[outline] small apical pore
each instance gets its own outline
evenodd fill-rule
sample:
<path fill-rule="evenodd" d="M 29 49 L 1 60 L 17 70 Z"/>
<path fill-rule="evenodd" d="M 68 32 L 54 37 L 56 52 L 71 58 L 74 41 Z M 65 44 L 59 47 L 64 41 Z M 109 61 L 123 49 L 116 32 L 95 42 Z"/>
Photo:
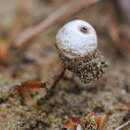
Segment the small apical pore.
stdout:
<path fill-rule="evenodd" d="M 95 29 L 88 23 L 82 20 L 74 20 L 64 25 L 58 32 L 56 36 L 56 46 L 58 50 L 59 54 L 65 68 L 76 74 L 81 80 L 81 81 L 85 83 L 90 83 L 88 82 L 96 80 L 100 78 L 101 78 L 104 72 L 104 70 L 107 66 L 105 59 L 98 49 L 97 35 Z"/>

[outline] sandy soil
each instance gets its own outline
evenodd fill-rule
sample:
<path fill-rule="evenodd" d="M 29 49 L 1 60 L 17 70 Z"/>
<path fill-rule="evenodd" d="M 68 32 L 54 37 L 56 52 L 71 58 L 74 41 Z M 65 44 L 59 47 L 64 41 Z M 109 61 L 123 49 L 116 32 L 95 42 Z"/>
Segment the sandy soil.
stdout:
<path fill-rule="evenodd" d="M 106 32 L 107 20 L 103 13 L 105 9 L 104 3 L 102 2 L 81 11 L 77 14 L 64 20 L 58 24 L 44 32 L 40 34 L 36 40 L 35 39 L 36 44 L 33 44 L 25 54 L 25 58 L 33 62 L 26 62 L 25 60 L 7 68 L 1 67 L 0 78 L 0 130 L 69 130 L 64 123 L 67 120 L 71 117 L 75 117 L 81 120 L 80 124 L 85 127 L 85 122 L 90 119 L 88 115 L 97 110 L 95 109 L 100 109 L 95 116 L 97 117 L 103 114 L 107 115 L 107 117 L 104 130 L 112 130 L 128 120 L 130 120 L 130 116 L 129 110 L 120 110 L 116 109 L 116 105 L 130 103 L 130 64 L 129 55 L 123 55 L 113 46 L 111 41 Z M 106 74 L 104 76 L 100 81 L 93 84 L 85 85 L 65 78 L 61 80 L 57 86 L 54 91 L 54 94 L 45 104 L 42 100 L 43 96 L 42 91 L 37 93 L 33 95 L 33 99 L 29 99 L 25 96 L 16 95 L 14 96 L 8 96 L 13 87 L 20 84 L 24 81 L 29 80 L 38 80 L 47 81 L 52 78 L 53 69 L 58 67 L 56 59 L 57 55 L 57 51 L 54 47 L 55 39 L 55 35 L 58 29 L 67 21 L 72 20 L 70 19 L 77 18 L 85 20 L 90 22 L 96 28 L 99 38 L 99 47 L 108 60 L 110 64 Z M 24 22 L 24 27 L 22 31 L 29 26 L 37 23 L 59 7 L 60 7 L 62 3 L 54 4 L 56 3 L 49 4 L 41 0 L 28 0 L 26 3 L 27 8 L 26 11 L 26 16 Z M 6 38 L 6 33 L 9 32 L 10 27 L 15 16 L 15 12 L 17 7 L 17 0 L 0 0 L 0 29 L 1 27 L 0 36 L 1 41 L 5 35 Z M 121 22 L 120 26 L 120 30 L 124 32 L 128 37 L 130 34 L 130 26 Z M 34 99 L 38 103 L 37 106 L 32 105 L 32 101 Z M 35 63 L 41 64 L 40 69 Z M 96 126 L 91 130 L 97 130 Z M 65 73 L 68 75 L 68 72 Z"/>

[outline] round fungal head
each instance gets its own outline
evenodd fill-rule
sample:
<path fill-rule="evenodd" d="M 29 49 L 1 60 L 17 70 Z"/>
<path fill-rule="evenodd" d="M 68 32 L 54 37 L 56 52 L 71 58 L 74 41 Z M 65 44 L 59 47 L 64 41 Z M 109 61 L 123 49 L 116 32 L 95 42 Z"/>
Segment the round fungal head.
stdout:
<path fill-rule="evenodd" d="M 56 36 L 56 44 L 57 48 L 61 51 L 61 53 L 68 57 L 72 58 L 75 57 L 83 57 L 94 52 L 97 48 L 97 37 L 95 29 L 87 22 L 86 22 L 82 20 L 74 20 L 64 25 L 59 31 Z"/>
<path fill-rule="evenodd" d="M 97 37 L 95 29 L 88 23 L 84 21 L 80 20 L 74 20 L 64 25 L 59 31 L 56 36 L 56 45 L 59 51 L 60 57 L 63 63 L 64 67 L 74 73 L 79 77 L 82 82 L 87 83 L 101 78 L 104 72 L 104 70 L 107 66 L 107 63 L 106 63 L 104 58 L 98 50 L 97 47 Z"/>

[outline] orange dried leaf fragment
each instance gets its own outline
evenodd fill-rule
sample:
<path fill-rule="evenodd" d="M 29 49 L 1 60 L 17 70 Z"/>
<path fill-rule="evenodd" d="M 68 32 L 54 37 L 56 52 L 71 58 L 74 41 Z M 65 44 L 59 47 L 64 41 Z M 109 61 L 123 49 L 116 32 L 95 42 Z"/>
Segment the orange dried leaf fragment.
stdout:
<path fill-rule="evenodd" d="M 108 115 L 104 114 L 100 116 L 96 119 L 96 122 L 99 129 L 100 130 L 104 130 L 104 125 L 107 118 L 107 116 Z"/>
<path fill-rule="evenodd" d="M 64 126 L 67 128 L 71 128 L 69 129 L 74 130 L 76 126 L 80 123 L 80 119 L 76 117 L 70 117 L 69 119 L 64 122 Z"/>
<path fill-rule="evenodd" d="M 6 62 L 5 61 L 5 59 L 8 53 L 9 49 L 7 43 L 7 41 L 0 41 L 0 63 Z"/>
<path fill-rule="evenodd" d="M 116 106 L 116 109 L 119 110 L 130 110 L 130 104 L 120 104 Z"/>
<path fill-rule="evenodd" d="M 33 90 L 34 90 L 46 87 L 47 82 L 35 81 L 26 81 L 22 83 L 20 84 L 22 85 L 19 85 L 15 86 L 15 87 L 11 93 L 11 94 L 16 95 L 17 94 L 21 94 L 28 91 Z"/>

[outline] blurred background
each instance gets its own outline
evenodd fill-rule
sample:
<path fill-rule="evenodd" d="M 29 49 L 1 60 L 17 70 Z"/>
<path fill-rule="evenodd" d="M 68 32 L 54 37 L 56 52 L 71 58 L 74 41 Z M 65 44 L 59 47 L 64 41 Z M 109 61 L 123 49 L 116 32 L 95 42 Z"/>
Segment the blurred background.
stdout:
<path fill-rule="evenodd" d="M 130 120 L 130 0 L 0 0 L 0 129 L 3 130 L 45 130 L 87 130 L 92 123 L 92 130 L 113 130 L 122 124 Z M 47 92 L 45 89 L 39 88 L 41 81 L 48 82 L 47 87 L 50 88 L 54 82 L 56 77 L 60 73 L 61 67 L 59 63 L 58 56 L 55 46 L 55 36 L 58 30 L 67 22 L 74 19 L 81 19 L 87 21 L 93 25 L 97 32 L 99 44 L 98 43 L 99 48 L 108 61 L 109 63 L 109 67 L 106 73 L 102 79 L 95 83 L 84 85 L 75 77 L 67 71 L 51 94 L 51 98 L 44 102 L 44 98 Z M 31 79 L 31 83 L 27 83 L 25 82 Z M 17 85 L 22 88 L 17 89 Z M 127 127 L 123 130 L 130 129 L 130 128 Z M 11 92 L 16 89 L 13 93 L 13 96 Z"/>

